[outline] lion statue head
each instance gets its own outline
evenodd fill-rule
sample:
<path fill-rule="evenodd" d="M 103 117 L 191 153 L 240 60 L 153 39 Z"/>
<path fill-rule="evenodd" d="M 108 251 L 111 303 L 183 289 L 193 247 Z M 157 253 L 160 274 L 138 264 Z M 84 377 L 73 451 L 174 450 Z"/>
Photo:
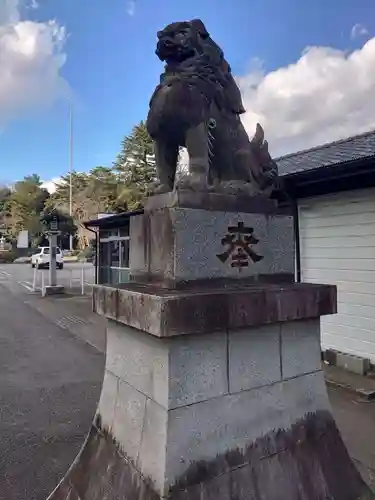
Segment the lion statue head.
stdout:
<path fill-rule="evenodd" d="M 201 20 L 196 20 L 172 23 L 168 25 L 162 30 L 157 33 L 158 41 L 156 50 L 156 54 L 162 62 L 164 61 L 168 64 L 178 64 L 186 60 L 199 55 L 203 52 L 203 41 L 210 36 Z"/>

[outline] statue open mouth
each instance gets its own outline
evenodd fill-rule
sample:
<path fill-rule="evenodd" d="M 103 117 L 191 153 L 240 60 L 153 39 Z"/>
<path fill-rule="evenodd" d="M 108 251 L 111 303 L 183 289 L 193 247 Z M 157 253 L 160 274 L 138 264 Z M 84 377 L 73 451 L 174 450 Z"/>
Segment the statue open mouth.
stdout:
<path fill-rule="evenodd" d="M 180 41 L 172 39 L 168 37 L 169 38 L 160 38 L 157 45 L 156 54 L 160 60 L 164 61 L 168 64 L 175 63 L 181 63 L 189 58 L 194 56 L 195 52 L 188 46 Z"/>

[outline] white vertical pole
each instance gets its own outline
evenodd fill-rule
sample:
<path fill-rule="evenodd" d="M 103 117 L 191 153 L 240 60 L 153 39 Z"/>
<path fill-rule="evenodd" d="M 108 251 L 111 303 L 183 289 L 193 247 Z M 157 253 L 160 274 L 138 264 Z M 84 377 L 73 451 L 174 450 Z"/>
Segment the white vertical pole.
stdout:
<path fill-rule="evenodd" d="M 84 269 L 82 266 L 81 273 L 81 292 L 83 296 L 84 294 Z"/>
<path fill-rule="evenodd" d="M 69 174 L 70 179 L 69 184 L 69 213 L 71 217 L 73 212 L 72 208 L 73 202 L 72 183 L 73 161 L 73 114 L 72 103 L 70 99 L 69 110 L 69 168 L 70 176 Z M 70 242 L 70 251 L 74 250 L 73 249 L 73 236 L 71 233 L 69 238 Z"/>
<path fill-rule="evenodd" d="M 36 286 L 37 282 L 36 284 L 37 276 L 37 268 L 35 265 L 34 269 L 33 282 L 33 290 L 35 293 L 36 289 Z"/>
<path fill-rule="evenodd" d="M 57 239 L 57 235 L 52 233 L 51 233 L 49 237 L 50 248 L 49 263 L 49 285 L 52 286 L 56 286 L 57 282 L 56 277 L 57 277 L 56 272 L 56 255 Z"/>

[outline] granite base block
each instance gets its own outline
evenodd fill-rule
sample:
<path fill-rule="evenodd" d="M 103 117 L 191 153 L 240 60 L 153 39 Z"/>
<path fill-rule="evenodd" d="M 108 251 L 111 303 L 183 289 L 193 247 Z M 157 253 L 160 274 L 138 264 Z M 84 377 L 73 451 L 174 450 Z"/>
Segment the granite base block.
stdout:
<path fill-rule="evenodd" d="M 106 369 L 99 409 L 103 408 L 102 417 L 108 427 L 112 426 L 114 410 L 118 395 L 119 383 L 124 382 L 137 391 L 144 397 L 149 398 L 168 410 L 235 393 L 269 385 L 303 375 L 320 371 L 319 320 L 314 320 L 289 322 L 241 329 L 225 330 L 205 335 L 192 335 L 166 338 L 162 340 L 135 329 L 110 320 L 107 329 L 107 346 Z"/>
<path fill-rule="evenodd" d="M 166 409 L 170 409 L 221 396 L 228 393 L 227 358 L 227 332 L 217 332 L 207 336 L 174 337 L 163 341 L 138 330 L 110 321 L 107 330 L 106 379 L 102 389 L 105 393 L 108 381 L 114 376 L 119 380 L 125 382 L 149 399 L 153 400 Z"/>
<path fill-rule="evenodd" d="M 282 381 L 282 374 L 281 370 L 282 366 L 280 353 L 281 345 L 281 340 L 280 335 L 281 325 L 277 324 L 273 324 L 254 328 L 247 328 L 235 330 L 229 330 L 228 335 L 228 364 L 229 392 L 234 393 L 259 387 Z"/>
<path fill-rule="evenodd" d="M 283 360 L 296 354 L 288 339 L 283 347 L 282 323 L 272 325 L 198 335 L 172 337 L 161 339 L 110 320 L 108 324 L 106 372 L 98 410 L 102 428 L 111 434 L 123 454 L 132 461 L 142 474 L 153 479 L 154 489 L 161 495 L 165 495 L 170 486 L 185 473 L 188 464 L 211 460 L 235 448 L 242 450 L 252 442 L 276 429 L 287 429 L 307 414 L 330 410 L 323 375 L 319 365 L 313 373 L 295 372 L 292 379 L 284 378 L 282 368 Z M 295 322 L 294 334 L 301 333 L 302 343 L 319 333 L 319 320 Z M 319 359 L 320 350 L 318 344 L 313 354 Z M 292 324 L 284 323 L 286 331 L 292 330 Z"/>
<path fill-rule="evenodd" d="M 176 207 L 178 208 L 164 208 L 136 216 L 130 220 L 130 275 L 133 280 L 143 279 L 166 286 L 171 286 L 196 280 L 235 279 L 282 274 L 289 276 L 294 274 L 294 254 L 293 221 L 291 216 L 276 214 L 252 213 L 234 213 L 222 211 L 211 211 Z M 245 246 L 238 266 L 234 257 L 241 246 L 241 241 Z"/>
<path fill-rule="evenodd" d="M 281 347 L 281 353 L 283 377 L 285 379 L 298 376 L 321 369 L 320 344 L 320 319 L 312 319 L 305 321 L 283 322 L 280 327 L 282 340 Z"/>

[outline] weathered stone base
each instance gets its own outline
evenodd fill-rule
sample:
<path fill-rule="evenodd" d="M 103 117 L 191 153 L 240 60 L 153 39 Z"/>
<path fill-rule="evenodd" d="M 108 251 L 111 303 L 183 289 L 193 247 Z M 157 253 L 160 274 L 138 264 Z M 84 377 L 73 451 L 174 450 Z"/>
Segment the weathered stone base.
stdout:
<path fill-rule="evenodd" d="M 60 285 L 56 285 L 54 286 L 46 286 L 44 289 L 43 296 L 60 295 L 64 293 L 65 291 L 64 286 Z"/>
<path fill-rule="evenodd" d="M 161 339 L 113 322 L 108 325 L 106 371 L 96 417 L 90 433 L 80 455 L 63 481 L 49 500 L 323 500 L 354 500 L 375 499 L 364 483 L 350 458 L 331 414 L 319 358 L 319 319 L 304 321 L 286 322 L 259 328 Z"/>
<path fill-rule="evenodd" d="M 279 285 L 235 288 L 231 290 L 179 291 L 149 289 L 138 285 L 129 285 L 125 288 L 94 287 L 94 309 L 108 318 L 106 367 L 101 396 L 93 427 L 78 459 L 49 500 L 354 500 L 375 499 L 364 483 L 349 456 L 332 417 L 320 362 L 319 315 L 335 312 L 335 288 L 315 285 Z"/>
<path fill-rule="evenodd" d="M 243 450 L 233 449 L 213 460 L 193 463 L 172 487 L 166 497 L 170 500 L 247 500 L 369 500 L 375 498 L 365 484 L 351 461 L 331 414 L 327 410 L 307 415 L 288 430 L 278 429 L 251 443 Z M 157 500 L 161 498 L 153 489 L 152 485 L 121 452 L 112 436 L 100 429 L 100 418 L 93 426 L 80 455 L 66 477 L 48 500 Z"/>

